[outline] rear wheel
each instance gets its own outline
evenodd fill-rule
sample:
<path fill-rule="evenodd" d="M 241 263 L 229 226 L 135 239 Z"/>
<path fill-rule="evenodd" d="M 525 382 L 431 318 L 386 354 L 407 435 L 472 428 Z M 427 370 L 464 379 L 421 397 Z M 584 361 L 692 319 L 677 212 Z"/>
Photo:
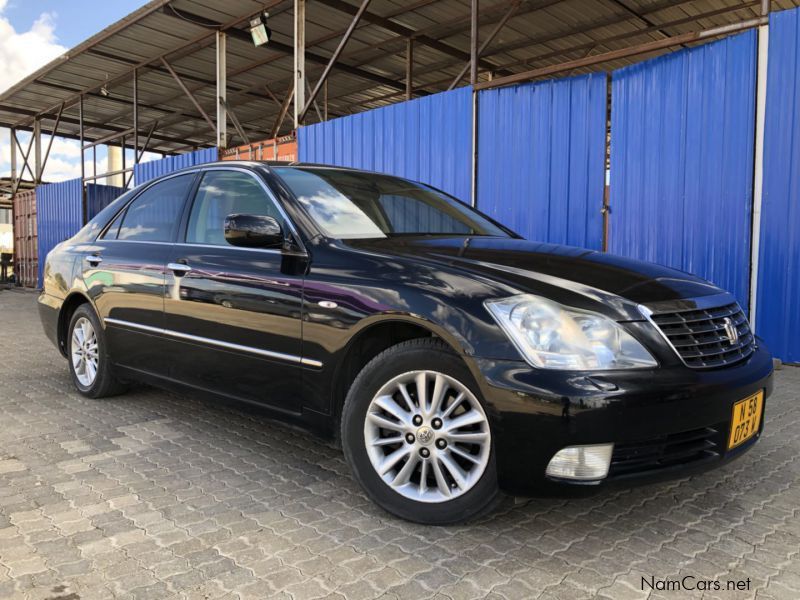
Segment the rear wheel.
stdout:
<path fill-rule="evenodd" d="M 473 518 L 490 509 L 498 496 L 490 423 L 468 370 L 458 356 L 439 340 L 421 339 L 398 344 L 379 355 L 366 366 L 352 385 L 343 409 L 342 438 L 346 457 L 357 479 L 371 498 L 389 512 L 409 520 L 429 524 L 449 524 Z"/>
<path fill-rule="evenodd" d="M 101 398 L 122 393 L 126 388 L 114 375 L 107 351 L 104 332 L 95 313 L 88 304 L 82 304 L 75 310 L 70 321 L 68 332 L 68 349 L 69 365 L 74 384 L 80 393 L 90 398 Z"/>

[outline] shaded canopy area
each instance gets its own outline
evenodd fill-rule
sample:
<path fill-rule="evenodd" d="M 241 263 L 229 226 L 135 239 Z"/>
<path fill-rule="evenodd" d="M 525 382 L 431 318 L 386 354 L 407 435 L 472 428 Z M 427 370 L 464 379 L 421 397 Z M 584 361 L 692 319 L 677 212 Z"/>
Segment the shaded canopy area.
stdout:
<path fill-rule="evenodd" d="M 294 125 L 287 107 L 294 82 L 294 0 L 153 0 L 0 94 L 0 125 L 29 131 L 40 118 L 43 130 L 50 132 L 59 114 L 58 135 L 80 138 L 81 109 L 86 143 L 125 140 L 126 144 L 162 153 L 175 153 L 216 144 L 214 125 L 217 108 L 217 31 L 226 32 L 227 80 L 228 146 L 290 132 Z M 614 68 L 640 60 L 641 56 L 612 57 L 597 64 L 580 66 L 581 59 L 712 28 L 753 20 L 763 13 L 762 1 L 729 0 L 482 0 L 479 5 L 477 46 L 480 50 L 477 80 L 478 84 L 554 65 L 579 63 L 559 75 Z M 359 19 L 316 102 L 305 115 L 306 124 L 407 99 L 408 49 L 412 45 L 411 96 L 421 96 L 470 83 L 471 0 L 373 0 Z M 315 85 L 361 6 L 360 0 L 308 0 L 306 10 L 306 96 Z M 249 20 L 267 9 L 273 37 L 268 45 L 256 47 L 250 38 Z M 647 57 L 697 42 L 692 39 L 646 52 Z M 771 3 L 773 11 L 800 4 L 800 0 L 781 0 Z M 133 100 L 136 95 L 138 107 L 137 139 L 134 143 Z"/>

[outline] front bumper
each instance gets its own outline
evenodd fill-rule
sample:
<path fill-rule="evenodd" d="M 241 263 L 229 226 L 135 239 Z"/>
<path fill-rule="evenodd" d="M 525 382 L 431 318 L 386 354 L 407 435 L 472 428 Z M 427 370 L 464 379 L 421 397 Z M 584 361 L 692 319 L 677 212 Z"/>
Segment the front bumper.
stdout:
<path fill-rule="evenodd" d="M 764 389 L 765 401 L 772 391 L 772 359 L 770 353 L 761 345 L 747 360 L 730 367 L 701 371 L 677 365 L 647 370 L 587 373 L 569 373 L 534 369 L 523 362 L 475 359 L 475 365 L 482 375 L 478 382 L 491 411 L 498 474 L 501 487 L 512 493 L 527 495 L 561 493 L 573 488 L 596 489 L 617 482 L 645 482 L 681 476 L 719 466 L 749 450 L 761 434 L 761 428 L 753 439 L 730 451 L 726 450 L 733 403 Z M 544 473 L 551 457 L 565 446 L 613 443 L 622 456 L 622 451 L 704 435 L 707 439 L 708 451 L 671 462 L 665 467 L 625 468 L 613 462 L 607 479 L 592 484 L 547 478 Z"/>

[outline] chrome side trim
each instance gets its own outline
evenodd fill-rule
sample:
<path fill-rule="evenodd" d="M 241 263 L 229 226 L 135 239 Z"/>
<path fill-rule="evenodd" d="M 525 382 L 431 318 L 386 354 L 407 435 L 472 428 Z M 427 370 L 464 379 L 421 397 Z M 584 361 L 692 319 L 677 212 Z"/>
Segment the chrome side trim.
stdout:
<path fill-rule="evenodd" d="M 736 302 L 735 297 L 725 291 L 723 293 L 677 300 L 651 302 L 644 305 L 652 314 L 669 313 L 675 313 L 721 307 Z"/>
<path fill-rule="evenodd" d="M 168 329 L 154 327 L 113 318 L 105 318 L 103 323 L 122 326 L 190 341 L 202 343 L 232 350 L 250 353 L 266 357 L 285 361 L 310 367 L 321 368 L 324 364 L 319 361 L 298 356 L 266 350 L 184 333 Z"/>
<path fill-rule="evenodd" d="M 186 242 L 177 242 L 173 245 L 178 246 L 192 248 L 205 248 L 212 249 L 217 251 L 222 250 L 229 250 L 244 251 L 265 253 L 278 254 L 286 254 L 282 250 L 270 248 L 252 248 L 229 245 L 226 246 L 222 245 L 207 244 Z"/>
<path fill-rule="evenodd" d="M 652 318 L 653 311 L 646 306 L 639 303 L 638 309 L 648 323 L 657 331 L 659 335 L 673 352 L 684 366 L 691 368 L 685 361 L 678 350 L 667 336 Z"/>

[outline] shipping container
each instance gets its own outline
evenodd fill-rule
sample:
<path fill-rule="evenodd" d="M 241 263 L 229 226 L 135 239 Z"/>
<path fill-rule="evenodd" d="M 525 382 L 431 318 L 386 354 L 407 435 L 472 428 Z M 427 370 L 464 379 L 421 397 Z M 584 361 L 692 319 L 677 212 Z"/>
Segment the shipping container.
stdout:
<path fill-rule="evenodd" d="M 350 167 L 391 174 L 417 181 L 439 188 L 465 202 L 471 202 L 472 170 L 472 123 L 473 101 L 471 87 L 464 87 L 454 90 L 435 94 L 303 127 L 298 130 L 298 148 L 300 161 Z"/>
<path fill-rule="evenodd" d="M 173 172 L 183 168 L 194 166 L 200 164 L 217 161 L 219 158 L 219 151 L 216 146 L 188 153 L 171 156 L 161 159 L 140 163 L 134 166 L 134 181 L 137 186 L 156 178 Z"/>
<path fill-rule="evenodd" d="M 116 186 L 87 183 L 85 187 L 86 191 L 87 220 L 90 220 L 113 201 L 126 192 L 125 188 Z"/>
<path fill-rule="evenodd" d="M 38 287 L 42 286 L 46 256 L 59 243 L 71 237 L 80 230 L 83 224 L 83 187 L 81 178 L 71 180 L 57 183 L 43 185 L 36 187 L 38 254 L 39 258 L 38 271 Z"/>
<path fill-rule="evenodd" d="M 34 288 L 37 284 L 38 276 L 38 259 L 36 190 L 30 190 L 17 193 L 14 199 L 14 270 L 17 283 L 22 286 Z"/>
<path fill-rule="evenodd" d="M 610 215 L 609 250 L 614 253 L 667 265 L 701 276 L 731 292 L 746 311 L 748 307 L 750 260 L 751 208 L 753 191 L 756 60 L 756 33 L 751 31 L 704 45 L 679 51 L 617 70 L 613 72 L 610 165 Z"/>
<path fill-rule="evenodd" d="M 759 261 L 754 267 L 758 269 L 758 274 L 755 328 L 773 354 L 785 362 L 800 363 L 800 216 L 800 8 L 774 13 L 770 17 L 769 47 L 764 152 L 763 193 L 761 209 Z"/>
<path fill-rule="evenodd" d="M 603 234 L 602 206 L 603 202 L 607 100 L 606 74 L 597 74 L 550 80 L 481 91 L 478 95 L 478 124 L 477 207 L 530 240 L 601 249 Z"/>
<path fill-rule="evenodd" d="M 289 162 L 297 162 L 297 141 L 293 134 L 282 137 L 265 140 L 224 150 L 222 156 L 222 160 L 263 160 Z"/>

